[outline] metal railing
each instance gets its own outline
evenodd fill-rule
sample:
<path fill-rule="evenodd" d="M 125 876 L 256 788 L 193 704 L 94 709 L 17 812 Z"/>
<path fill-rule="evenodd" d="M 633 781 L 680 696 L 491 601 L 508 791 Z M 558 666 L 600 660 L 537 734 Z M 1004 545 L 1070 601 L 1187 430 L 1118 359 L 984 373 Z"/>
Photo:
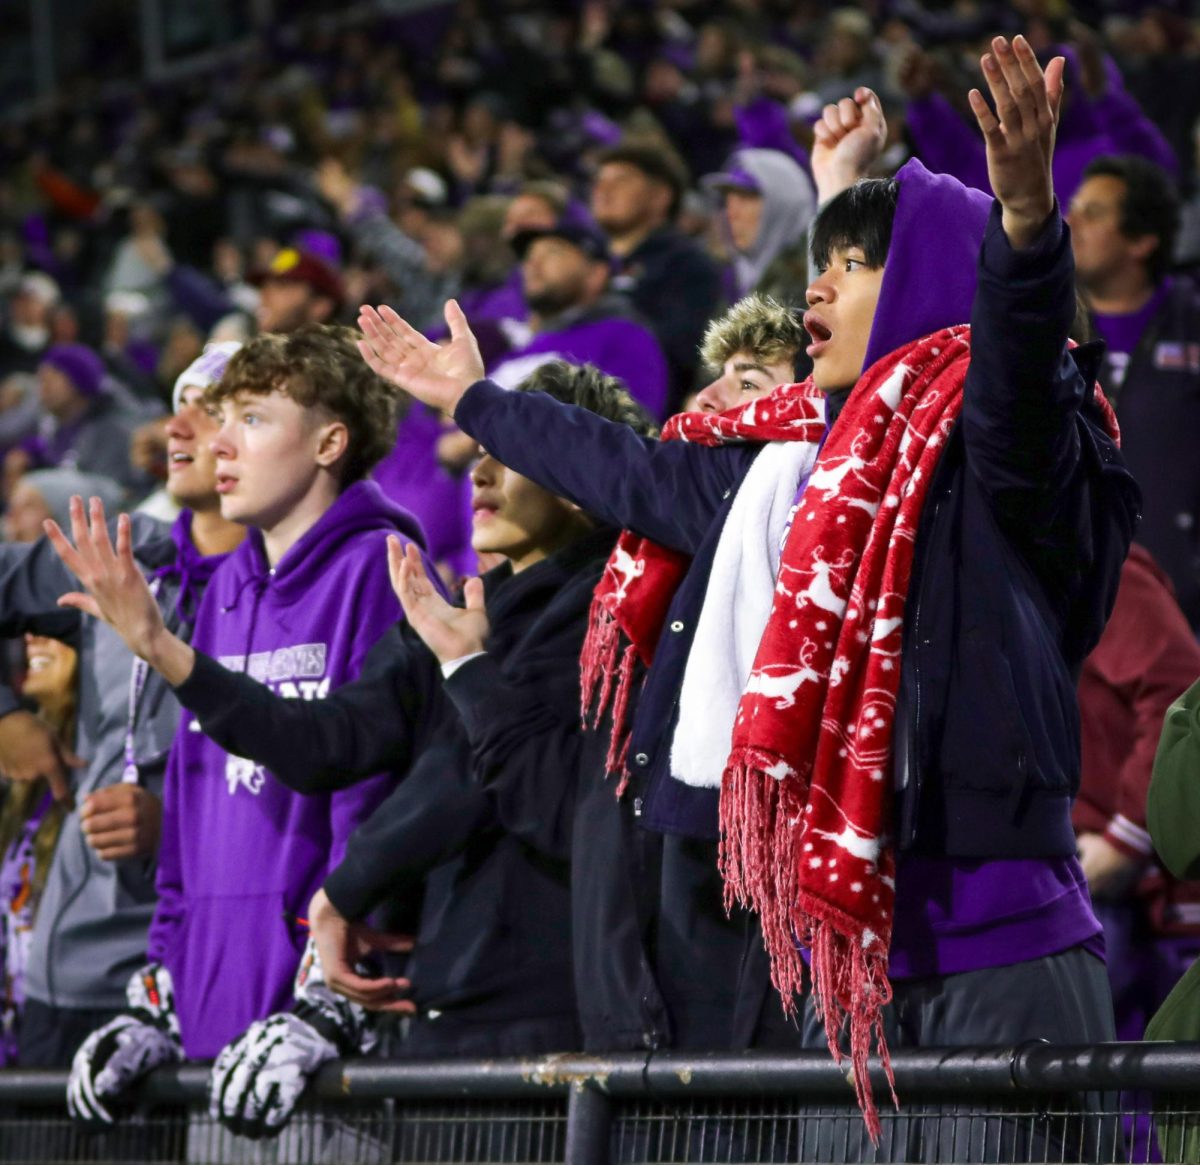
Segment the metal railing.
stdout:
<path fill-rule="evenodd" d="M 231 1136 L 206 1116 L 207 1069 L 198 1065 L 159 1071 L 143 1086 L 114 1131 L 92 1136 L 72 1127 L 63 1108 L 65 1073 L 16 1070 L 0 1073 L 0 1160 L 7 1165 L 50 1165 L 57 1162 L 209 1162 L 233 1165 L 374 1165 L 378 1162 L 546 1162 L 595 1165 L 612 1161 L 645 1163 L 831 1161 L 880 1162 L 1195 1162 L 1200 1160 L 1200 1044 L 1112 1044 L 1075 1048 L 1032 1043 L 1018 1047 L 900 1050 L 892 1058 L 901 1108 L 893 1110 L 880 1072 L 873 1072 L 884 1127 L 878 1148 L 866 1140 L 847 1073 L 822 1052 L 796 1054 L 560 1056 L 514 1061 L 365 1061 L 328 1065 L 315 1080 L 305 1105 L 278 1139 L 254 1142 Z"/>

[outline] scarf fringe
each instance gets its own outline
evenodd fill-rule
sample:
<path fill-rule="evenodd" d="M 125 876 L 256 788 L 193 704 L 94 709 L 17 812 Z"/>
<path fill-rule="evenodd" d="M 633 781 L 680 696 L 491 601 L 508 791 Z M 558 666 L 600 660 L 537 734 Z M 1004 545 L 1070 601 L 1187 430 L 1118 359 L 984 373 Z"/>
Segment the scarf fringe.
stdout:
<path fill-rule="evenodd" d="M 838 1040 L 848 1018 L 850 1058 L 857 1101 L 873 1144 L 879 1144 L 881 1125 L 869 1075 L 869 1058 L 874 1037 L 895 1107 L 899 1107 L 881 1011 L 892 998 L 885 953 L 867 948 L 865 933 L 844 914 L 798 889 L 798 873 L 801 867 L 802 809 L 793 787 L 798 778 L 774 779 L 780 759 L 764 750 L 745 748 L 734 752 L 724 775 L 721 800 L 720 869 L 725 882 L 726 909 L 737 903 L 759 914 L 773 982 L 787 1015 L 794 1015 L 804 987 L 805 964 L 799 947 L 810 948 L 814 1011 L 824 1024 L 829 1050 L 839 1064 L 845 1058 Z"/>
<path fill-rule="evenodd" d="M 583 724 L 594 728 L 598 727 L 611 700 L 613 722 L 605 764 L 607 773 L 621 775 L 615 794 L 618 799 L 624 794 L 629 782 L 627 763 L 629 744 L 628 716 L 637 658 L 637 648 L 629 642 L 621 654 L 622 631 L 614 616 L 598 600 L 593 602 L 588 628 L 581 654 L 581 713 Z"/>

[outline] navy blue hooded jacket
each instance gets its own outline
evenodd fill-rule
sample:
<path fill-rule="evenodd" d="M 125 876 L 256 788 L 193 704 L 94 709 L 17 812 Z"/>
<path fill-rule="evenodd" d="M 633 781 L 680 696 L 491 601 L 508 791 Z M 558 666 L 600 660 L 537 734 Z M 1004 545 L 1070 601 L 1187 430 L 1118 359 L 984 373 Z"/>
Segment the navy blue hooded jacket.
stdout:
<path fill-rule="evenodd" d="M 1076 308 L 1069 234 L 1056 210 L 1030 249 L 1013 251 L 989 200 L 911 162 L 902 172 L 892 243 L 867 356 L 868 364 L 909 340 L 970 317 L 973 348 L 962 417 L 944 452 L 920 528 L 907 617 L 895 755 L 897 840 L 900 847 L 966 858 L 1061 857 L 1075 852 L 1069 807 L 1079 781 L 1079 731 L 1074 682 L 1081 662 L 1104 628 L 1137 517 L 1139 494 L 1091 401 L 1096 353 L 1069 353 L 1064 344 Z M 631 725 L 632 796 L 643 805 L 643 821 L 683 836 L 716 838 L 716 795 L 669 779 L 668 757 L 683 669 L 724 517 L 759 447 L 652 442 L 537 394 L 508 394 L 482 381 L 460 399 L 455 421 L 504 463 L 597 516 L 695 557 L 673 603 Z M 677 969 L 686 996 L 718 992 L 741 963 L 719 969 L 693 938 L 709 912 L 696 903 L 710 888 L 669 879 L 673 838 L 667 837 L 656 940 L 660 981 L 673 1014 L 681 1010 L 668 981 Z M 676 862 L 698 876 L 704 863 Z M 663 949 L 674 940 L 678 957 Z"/>

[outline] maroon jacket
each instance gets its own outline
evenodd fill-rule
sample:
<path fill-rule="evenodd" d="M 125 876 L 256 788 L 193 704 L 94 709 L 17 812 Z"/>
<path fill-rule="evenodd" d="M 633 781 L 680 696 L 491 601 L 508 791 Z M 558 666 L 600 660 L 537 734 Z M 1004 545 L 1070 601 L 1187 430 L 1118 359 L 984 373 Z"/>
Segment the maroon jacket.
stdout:
<path fill-rule="evenodd" d="M 1134 544 L 1123 567 L 1115 606 L 1100 642 L 1084 662 L 1078 688 L 1081 714 L 1082 780 L 1071 818 L 1077 832 L 1101 832 L 1112 845 L 1132 857 L 1153 858 L 1153 848 L 1146 827 L 1145 806 L 1154 758 L 1165 714 L 1170 704 L 1200 676 L 1200 648 L 1176 600 L 1167 577 L 1144 548 Z M 1175 930 L 1189 913 L 1200 922 L 1200 884 L 1181 884 L 1153 869 L 1139 888 L 1157 928 Z M 1192 911 L 1178 909 L 1185 902 L 1194 904 Z"/>

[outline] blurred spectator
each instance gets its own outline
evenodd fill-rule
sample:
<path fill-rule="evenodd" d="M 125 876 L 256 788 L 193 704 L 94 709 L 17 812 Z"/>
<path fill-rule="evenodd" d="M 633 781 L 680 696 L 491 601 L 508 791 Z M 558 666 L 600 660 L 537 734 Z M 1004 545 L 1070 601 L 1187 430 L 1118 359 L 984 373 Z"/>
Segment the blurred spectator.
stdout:
<path fill-rule="evenodd" d="M 731 280 L 736 299 L 756 290 L 786 305 L 803 306 L 808 282 L 807 229 L 817 207 L 813 182 L 794 159 L 776 150 L 747 148 L 737 151 L 729 160 L 724 171 L 706 176 L 704 184 L 721 195 L 726 236 L 733 253 Z"/>
<path fill-rule="evenodd" d="M 590 364 L 626 383 L 633 397 L 658 419 L 663 415 L 668 399 L 668 367 L 655 335 L 636 318 L 624 300 L 610 292 L 611 257 L 605 235 L 583 206 L 571 203 L 552 227 L 522 230 L 512 241 L 520 260 L 532 339 L 490 368 L 489 375 L 503 386 L 514 387 L 538 366 L 553 359 Z"/>
<path fill-rule="evenodd" d="M 10 488 L 16 477 L 29 468 L 65 466 L 106 476 L 131 490 L 146 485 L 145 479 L 133 469 L 129 456 L 129 439 L 140 418 L 128 401 L 123 401 L 115 384 L 108 377 L 103 361 L 93 350 L 83 345 L 59 344 L 45 351 L 38 369 L 39 396 L 43 412 L 36 434 L 8 454 L 5 461 L 6 485 Z"/>
<path fill-rule="evenodd" d="M 1176 175 L 1179 166 L 1169 144 L 1124 87 L 1120 71 L 1112 59 L 1105 56 L 1091 33 L 1070 45 L 1054 45 L 1047 55 L 1066 55 L 1067 65 L 1062 110 L 1057 134 L 1053 171 L 1055 192 L 1061 203 L 1067 206 L 1079 188 L 1089 163 L 1102 155 L 1135 154 L 1155 163 Z M 935 74 L 920 72 L 920 80 L 909 85 L 906 123 L 917 154 L 933 171 L 952 174 L 967 184 L 990 192 L 982 138 L 935 87 Z"/>
<path fill-rule="evenodd" d="M 341 275 L 328 258 L 294 247 L 287 247 L 277 253 L 266 270 L 251 276 L 250 282 L 260 284 L 260 297 L 256 312 L 256 320 L 260 333 L 289 333 L 306 324 L 331 322 L 344 302 L 345 288 Z"/>
<path fill-rule="evenodd" d="M 42 355 L 51 342 L 51 321 L 53 313 L 60 300 L 60 292 L 57 283 L 49 276 L 40 272 L 30 272 L 22 277 L 8 303 L 6 325 L 0 345 L 0 375 L 15 371 L 35 371 Z"/>
<path fill-rule="evenodd" d="M 693 386 L 697 371 L 696 352 L 706 324 L 718 312 L 722 297 L 720 270 L 715 260 L 673 226 L 689 182 L 683 162 L 665 142 L 630 139 L 601 153 L 591 191 L 591 209 L 600 227 L 607 233 L 615 267 L 610 287 L 628 297 L 634 308 L 652 326 L 670 366 L 672 382 L 671 405 L 676 406 Z"/>
<path fill-rule="evenodd" d="M 21 1021 L 25 1007 L 25 981 L 33 930 L 64 815 L 70 807 L 55 798 L 44 778 L 35 782 L 8 785 L 0 815 L 0 946 L 3 952 L 3 995 L 0 1001 L 0 1067 L 14 1066 L 18 1061 Z M 68 749 L 75 731 L 77 653 L 73 648 L 57 640 L 31 634 L 25 634 L 26 672 L 22 695 L 34 703 L 41 718 L 63 747 Z"/>
<path fill-rule="evenodd" d="M 70 526 L 69 505 L 72 496 L 99 497 L 111 513 L 119 510 L 123 499 L 123 489 L 111 479 L 98 474 L 85 473 L 71 467 L 32 470 L 18 478 L 10 494 L 3 518 L 4 537 L 7 541 L 20 543 L 37 541 L 43 534 L 43 523 L 51 518 L 65 529 Z"/>
<path fill-rule="evenodd" d="M 1088 168 L 1068 212 L 1078 285 L 1096 331 L 1107 345 L 1099 378 L 1116 410 L 1121 426 L 1123 456 L 1143 492 L 1143 515 L 1137 537 L 1172 579 L 1178 601 L 1193 628 L 1200 629 L 1200 462 L 1190 454 L 1200 430 L 1200 289 L 1187 277 L 1168 274 L 1178 217 L 1178 200 L 1168 174 L 1142 158 L 1128 157 L 1097 158 Z"/>
<path fill-rule="evenodd" d="M 1082 782 L 1072 813 L 1083 869 L 1098 919 L 1104 926 L 1106 955 L 1119 1039 L 1139 1039 L 1147 1021 L 1200 946 L 1200 899 L 1195 888 L 1161 876 L 1145 878 L 1155 855 L 1146 824 L 1146 800 L 1156 750 L 1167 710 L 1200 672 L 1200 647 L 1172 594 L 1169 581 L 1144 548 L 1134 544 L 1123 567 L 1115 606 L 1098 645 L 1084 661 L 1079 684 L 1082 756 Z"/>

